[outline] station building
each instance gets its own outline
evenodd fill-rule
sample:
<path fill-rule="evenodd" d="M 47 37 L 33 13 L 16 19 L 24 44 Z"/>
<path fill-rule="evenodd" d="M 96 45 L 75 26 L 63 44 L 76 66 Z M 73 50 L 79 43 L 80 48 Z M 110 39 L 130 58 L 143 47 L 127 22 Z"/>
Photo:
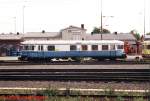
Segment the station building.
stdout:
<path fill-rule="evenodd" d="M 73 26 L 72 25 L 66 28 L 62 29 L 58 32 L 47 32 L 43 30 L 44 31 L 38 32 L 28 32 L 24 34 L 20 33 L 14 34 L 0 34 L 0 56 L 14 55 L 12 51 L 18 51 L 20 48 L 20 42 L 22 41 L 29 40 L 120 40 L 126 42 L 132 46 L 134 48 L 136 48 L 136 39 L 132 34 L 128 33 L 114 33 L 102 34 L 102 39 L 101 38 L 101 34 L 96 34 L 86 33 L 87 30 L 84 28 L 84 24 L 81 24 L 81 27 Z"/>

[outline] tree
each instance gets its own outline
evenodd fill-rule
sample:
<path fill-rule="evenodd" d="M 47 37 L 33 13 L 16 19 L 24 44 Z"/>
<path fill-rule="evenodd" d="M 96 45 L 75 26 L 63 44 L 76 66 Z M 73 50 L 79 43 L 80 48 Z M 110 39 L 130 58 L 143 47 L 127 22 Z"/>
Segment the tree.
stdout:
<path fill-rule="evenodd" d="M 142 42 L 142 38 L 139 33 L 135 30 L 131 30 L 130 32 L 136 39 L 136 41 L 137 53 L 139 53 L 140 45 L 141 40 Z"/>
<path fill-rule="evenodd" d="M 101 29 L 96 27 L 94 27 L 93 32 L 92 30 L 91 34 L 101 34 Z M 103 27 L 102 34 L 110 33 L 111 32 L 107 29 L 104 29 Z"/>
<path fill-rule="evenodd" d="M 136 39 L 136 41 L 140 41 L 141 39 L 141 37 L 139 33 L 135 30 L 131 30 L 130 32 Z"/>

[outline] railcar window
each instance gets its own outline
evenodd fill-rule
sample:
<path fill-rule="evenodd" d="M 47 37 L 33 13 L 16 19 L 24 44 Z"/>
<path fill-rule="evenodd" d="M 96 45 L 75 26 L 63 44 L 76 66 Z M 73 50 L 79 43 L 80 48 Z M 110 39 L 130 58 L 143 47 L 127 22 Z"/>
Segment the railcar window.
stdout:
<path fill-rule="evenodd" d="M 47 49 L 48 47 L 48 51 L 55 51 L 55 46 L 48 46 Z"/>
<path fill-rule="evenodd" d="M 29 46 L 24 46 L 24 50 L 29 50 Z"/>
<path fill-rule="evenodd" d="M 108 50 L 108 45 L 102 45 L 102 50 Z"/>
<path fill-rule="evenodd" d="M 39 51 L 43 51 L 43 46 L 41 45 L 39 45 L 38 48 Z"/>
<path fill-rule="evenodd" d="M 123 45 L 117 45 L 117 49 L 123 49 Z"/>
<path fill-rule="evenodd" d="M 34 50 L 34 46 L 31 46 L 31 50 Z"/>
<path fill-rule="evenodd" d="M 147 45 L 147 49 L 150 49 L 150 45 Z"/>
<path fill-rule="evenodd" d="M 72 50 L 77 50 L 77 46 L 75 45 L 71 45 L 70 48 L 70 50 L 74 51 Z"/>
<path fill-rule="evenodd" d="M 110 50 L 115 50 L 115 45 L 110 45 Z"/>
<path fill-rule="evenodd" d="M 38 50 L 40 50 L 40 46 L 38 46 Z"/>
<path fill-rule="evenodd" d="M 28 45 L 30 46 L 24 46 L 24 50 L 34 50 L 34 46 L 32 45 L 33 46 Z"/>
<path fill-rule="evenodd" d="M 87 45 L 82 45 L 82 50 L 87 50 L 88 49 Z"/>
<path fill-rule="evenodd" d="M 98 45 L 92 45 L 92 50 L 98 50 Z"/>
<path fill-rule="evenodd" d="M 43 46 L 41 46 L 41 52 L 43 50 Z"/>

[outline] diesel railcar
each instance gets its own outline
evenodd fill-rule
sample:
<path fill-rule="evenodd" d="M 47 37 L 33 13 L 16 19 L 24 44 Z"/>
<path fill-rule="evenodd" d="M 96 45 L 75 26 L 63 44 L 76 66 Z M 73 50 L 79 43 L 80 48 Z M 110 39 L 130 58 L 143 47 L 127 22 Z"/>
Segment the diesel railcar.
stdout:
<path fill-rule="evenodd" d="M 126 56 L 125 52 L 124 51 L 124 42 L 116 40 L 98 40 L 100 41 L 92 40 L 55 40 L 51 41 L 39 40 L 31 40 L 29 41 L 25 41 L 21 43 L 22 50 L 21 51 L 21 55 L 19 59 L 22 60 L 50 60 L 55 58 L 58 59 L 65 59 L 70 58 L 74 60 L 81 58 L 91 58 L 100 60 L 103 59 L 110 59 L 125 58 Z"/>
<path fill-rule="evenodd" d="M 143 59 L 150 59 L 150 41 L 146 40 L 148 41 L 144 41 L 142 44 L 142 55 Z"/>

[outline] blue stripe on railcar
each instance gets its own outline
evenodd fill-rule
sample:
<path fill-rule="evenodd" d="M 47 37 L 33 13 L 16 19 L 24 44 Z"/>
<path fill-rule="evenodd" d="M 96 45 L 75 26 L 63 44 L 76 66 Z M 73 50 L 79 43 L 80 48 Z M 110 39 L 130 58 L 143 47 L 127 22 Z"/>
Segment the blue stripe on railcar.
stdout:
<path fill-rule="evenodd" d="M 59 57 L 57 58 L 70 57 L 103 57 L 107 58 L 116 57 L 122 57 L 123 53 L 122 51 L 118 50 L 114 51 L 22 51 L 22 55 L 21 55 L 22 57 L 33 58 L 55 58 Z"/>

